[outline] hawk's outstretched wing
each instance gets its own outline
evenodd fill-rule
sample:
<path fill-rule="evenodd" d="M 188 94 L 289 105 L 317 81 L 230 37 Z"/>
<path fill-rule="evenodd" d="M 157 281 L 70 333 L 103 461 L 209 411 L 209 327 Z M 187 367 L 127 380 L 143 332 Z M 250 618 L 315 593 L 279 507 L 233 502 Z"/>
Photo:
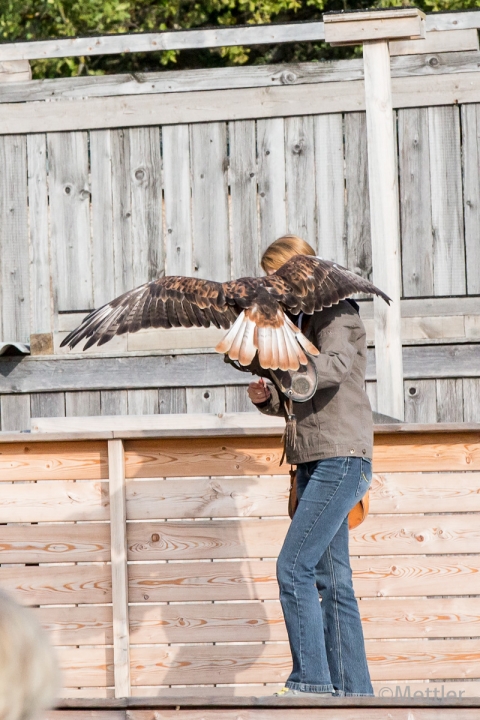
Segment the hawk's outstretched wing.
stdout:
<path fill-rule="evenodd" d="M 284 312 L 311 314 L 359 292 L 377 294 L 390 303 L 388 296 L 365 279 L 332 262 L 310 256 L 296 255 L 271 276 L 257 278 L 245 278 L 223 283 L 182 276 L 167 276 L 147 283 L 122 295 L 91 313 L 62 341 L 61 346 L 68 345 L 72 348 L 85 338 L 84 351 L 95 344 L 102 345 L 114 336 L 144 328 L 197 327 L 208 327 L 212 325 L 230 330 L 215 349 L 244 365 L 250 365 L 258 349 L 259 362 L 263 368 L 294 370 L 307 361 L 304 351 L 318 355 L 318 350 L 306 339 Z"/>

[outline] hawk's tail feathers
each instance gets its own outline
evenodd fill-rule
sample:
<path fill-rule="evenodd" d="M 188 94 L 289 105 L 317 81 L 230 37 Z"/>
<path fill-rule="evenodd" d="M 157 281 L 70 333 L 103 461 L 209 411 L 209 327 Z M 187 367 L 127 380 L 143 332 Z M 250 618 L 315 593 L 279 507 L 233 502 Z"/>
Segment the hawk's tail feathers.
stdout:
<path fill-rule="evenodd" d="M 215 348 L 217 352 L 227 354 L 231 360 L 236 360 L 243 366 L 249 365 L 253 360 L 257 351 L 261 367 L 265 369 L 298 370 L 300 365 L 307 365 L 307 359 L 303 350 L 313 355 L 318 355 L 319 351 L 282 312 L 282 322 L 276 327 L 269 326 L 265 327 L 259 326 L 242 311 L 223 339 L 219 342 Z"/>

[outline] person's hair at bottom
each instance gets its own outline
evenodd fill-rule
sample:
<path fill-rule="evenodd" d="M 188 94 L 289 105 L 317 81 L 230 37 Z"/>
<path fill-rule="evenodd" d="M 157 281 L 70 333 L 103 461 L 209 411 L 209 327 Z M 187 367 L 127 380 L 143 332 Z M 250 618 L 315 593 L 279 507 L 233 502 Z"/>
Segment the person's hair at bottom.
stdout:
<path fill-rule="evenodd" d="M 270 244 L 263 254 L 261 260 L 262 269 L 266 272 L 273 272 L 279 269 L 283 264 L 296 255 L 305 255 L 316 256 L 315 250 L 304 240 L 298 236 L 293 234 L 287 234 L 280 237 Z"/>
<path fill-rule="evenodd" d="M 3 591 L 0 590 L 0 720 L 36 720 L 42 711 L 52 706 L 60 687 L 59 673 L 53 650 L 45 633 L 30 609 L 22 607 Z"/>

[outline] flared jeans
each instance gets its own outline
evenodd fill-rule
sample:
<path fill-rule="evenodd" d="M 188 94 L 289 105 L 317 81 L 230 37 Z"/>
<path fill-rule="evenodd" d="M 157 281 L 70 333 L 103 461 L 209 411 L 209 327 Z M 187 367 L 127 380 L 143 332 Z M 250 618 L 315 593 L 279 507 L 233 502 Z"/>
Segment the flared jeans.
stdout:
<path fill-rule="evenodd" d="M 359 457 L 336 457 L 300 464 L 297 468 L 297 493 L 299 504 L 288 531 L 277 562 L 277 576 L 280 592 L 280 600 L 286 624 L 294 668 L 285 684 L 289 688 L 306 692 L 331 693 L 340 696 L 374 696 L 366 657 L 363 633 L 357 600 L 354 595 L 349 554 L 348 513 L 363 496 L 371 485 L 372 477 L 371 460 Z"/>

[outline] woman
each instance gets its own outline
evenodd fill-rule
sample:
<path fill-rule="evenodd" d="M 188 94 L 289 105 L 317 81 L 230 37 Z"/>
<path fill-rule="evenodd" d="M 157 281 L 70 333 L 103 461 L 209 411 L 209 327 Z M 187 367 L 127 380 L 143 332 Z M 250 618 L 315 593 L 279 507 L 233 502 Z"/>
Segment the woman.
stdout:
<path fill-rule="evenodd" d="M 348 514 L 370 487 L 372 476 L 373 419 L 370 404 L 364 388 L 366 361 L 366 334 L 355 301 L 346 300 L 312 315 L 300 317 L 301 329 L 320 351 L 320 355 L 312 358 L 318 373 L 318 388 L 312 399 L 303 403 L 293 403 L 297 422 L 296 450 L 287 449 L 287 461 L 297 464 L 297 493 L 299 504 L 287 534 L 277 562 L 277 577 L 293 662 L 293 669 L 283 688 L 277 695 L 284 697 L 299 695 L 373 696 L 358 605 L 354 595 L 349 554 Z M 272 243 L 263 255 L 261 263 L 266 274 L 273 273 L 295 254 L 315 255 L 314 249 L 295 235 L 286 235 Z M 261 412 L 270 415 L 283 415 L 283 402 L 275 386 L 267 386 L 262 381 L 249 383 L 248 396 Z"/>

